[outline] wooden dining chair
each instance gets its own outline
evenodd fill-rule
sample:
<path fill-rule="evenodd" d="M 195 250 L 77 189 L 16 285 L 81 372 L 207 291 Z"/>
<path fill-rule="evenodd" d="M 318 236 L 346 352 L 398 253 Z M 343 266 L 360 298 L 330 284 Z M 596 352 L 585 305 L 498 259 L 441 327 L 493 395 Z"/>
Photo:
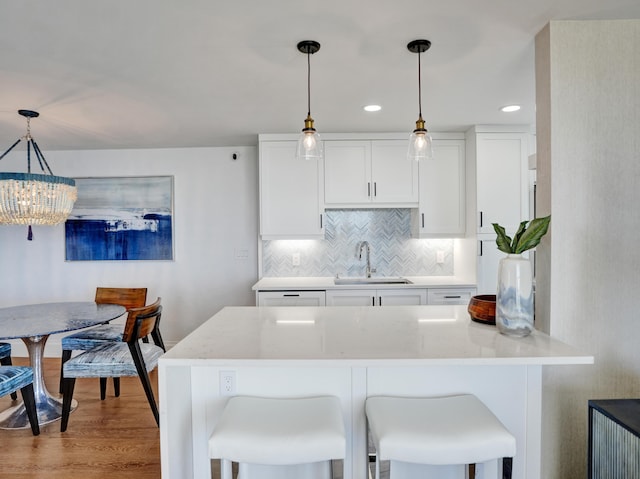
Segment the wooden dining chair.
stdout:
<path fill-rule="evenodd" d="M 0 365 L 5 366 L 12 366 L 11 351 L 11 344 L 9 343 L 0 342 Z M 17 399 L 17 394 L 15 391 L 10 394 L 13 401 Z"/>
<path fill-rule="evenodd" d="M 108 377 L 139 376 L 153 414 L 157 424 L 159 425 L 159 416 L 156 402 L 148 374 L 157 366 L 158 360 L 164 353 L 163 349 L 157 345 L 141 341 L 144 337 L 150 335 L 161 315 L 162 309 L 160 297 L 153 304 L 139 308 L 133 308 L 129 310 L 121 341 L 117 342 L 112 341 L 104 343 L 80 354 L 65 362 L 63 369 L 63 402 L 61 432 L 66 431 L 76 378 L 100 378 L 101 388 L 106 387 L 106 381 Z"/>
<path fill-rule="evenodd" d="M 40 431 L 34 394 L 33 383 L 33 370 L 31 367 L 19 366 L 3 366 L 0 366 L 0 397 L 11 394 L 13 399 L 15 391 L 20 390 L 33 435 L 39 435 Z"/>
<path fill-rule="evenodd" d="M 65 362 L 70 359 L 73 351 L 86 351 L 106 342 L 118 342 L 122 340 L 123 329 L 121 324 L 105 324 L 80 331 L 64 337 L 61 342 L 62 346 L 62 355 L 60 377 L 59 392 L 63 393 L 63 376 L 62 372 Z M 101 304 L 118 304 L 123 306 L 128 310 L 145 306 L 147 295 L 147 288 L 123 288 L 97 287 L 95 297 L 95 302 Z M 150 333 L 155 344 L 166 350 L 160 331 L 158 319 L 154 330 Z M 120 383 L 118 377 L 113 377 L 114 393 L 117 398 L 120 394 Z M 106 386 L 101 392 L 101 400 L 106 398 Z M 148 342 L 147 336 L 143 341 Z"/>

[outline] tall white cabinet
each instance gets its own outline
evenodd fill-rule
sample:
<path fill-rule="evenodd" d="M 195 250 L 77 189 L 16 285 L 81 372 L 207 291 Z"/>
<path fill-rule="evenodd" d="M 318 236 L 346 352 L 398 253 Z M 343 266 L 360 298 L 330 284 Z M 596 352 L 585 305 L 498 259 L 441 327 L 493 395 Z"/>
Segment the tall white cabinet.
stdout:
<path fill-rule="evenodd" d="M 467 153 L 474 156 L 476 169 L 476 218 L 478 246 L 477 277 L 477 294 L 495 294 L 497 287 L 497 273 L 499 260 L 506 255 L 498 250 L 495 241 L 496 236 L 492 223 L 497 223 L 506 228 L 508 236 L 513 236 L 522 220 L 529 220 L 529 183 L 528 158 L 534 140 L 527 126 L 497 127 L 487 127 L 477 126 L 467 132 Z"/>

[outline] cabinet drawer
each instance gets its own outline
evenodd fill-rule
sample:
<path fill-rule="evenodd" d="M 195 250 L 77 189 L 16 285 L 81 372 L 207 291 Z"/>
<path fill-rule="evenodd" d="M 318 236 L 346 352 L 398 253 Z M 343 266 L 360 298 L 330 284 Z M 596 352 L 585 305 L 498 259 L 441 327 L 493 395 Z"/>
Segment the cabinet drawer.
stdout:
<path fill-rule="evenodd" d="M 470 288 L 468 289 L 429 289 L 428 294 L 428 305 L 440 305 L 447 304 L 464 305 L 468 304 L 471 298 L 475 293 L 475 289 Z"/>
<path fill-rule="evenodd" d="M 261 291 L 257 293 L 257 306 L 325 306 L 325 291 Z"/>

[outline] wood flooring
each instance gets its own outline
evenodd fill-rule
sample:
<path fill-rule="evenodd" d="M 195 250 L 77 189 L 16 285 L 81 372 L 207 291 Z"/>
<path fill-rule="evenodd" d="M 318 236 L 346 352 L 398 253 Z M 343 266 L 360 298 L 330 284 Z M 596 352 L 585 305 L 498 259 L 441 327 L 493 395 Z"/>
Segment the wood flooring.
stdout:
<path fill-rule="evenodd" d="M 119 398 L 113 397 L 113 382 L 109 380 L 106 400 L 99 401 L 99 379 L 77 379 L 74 394 L 79 406 L 70 416 L 67 432 L 61 433 L 59 421 L 42 426 L 40 435 L 34 437 L 29 429 L 15 430 L 0 430 L 0 479 L 103 479 L 157 479 L 161 477 L 159 432 L 138 377 L 121 378 L 121 394 Z M 52 393 L 58 389 L 60 361 L 54 358 L 45 358 L 44 363 L 45 382 Z M 10 396 L 0 397 L 0 411 L 11 404 Z M 15 365 L 28 365 L 27 358 L 12 358 Z M 157 395 L 157 368 L 150 376 Z"/>

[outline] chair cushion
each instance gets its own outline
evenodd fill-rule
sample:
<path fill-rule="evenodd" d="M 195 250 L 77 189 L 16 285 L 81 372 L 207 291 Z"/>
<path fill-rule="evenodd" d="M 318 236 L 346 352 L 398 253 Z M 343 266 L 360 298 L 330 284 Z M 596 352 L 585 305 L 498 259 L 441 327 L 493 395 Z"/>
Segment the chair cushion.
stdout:
<path fill-rule="evenodd" d="M 288 399 L 235 396 L 229 399 L 219 420 L 215 426 L 209 442 L 209 456 L 238 462 L 268 465 L 287 465 L 309 463 L 344 458 L 346 446 L 344 424 L 340 402 L 337 397 L 321 397 Z"/>
<path fill-rule="evenodd" d="M 115 325 L 105 324 L 83 330 L 73 334 L 63 337 L 61 342 L 63 350 L 88 350 L 107 342 L 118 342 L 122 341 L 124 326 L 116 324 Z"/>
<path fill-rule="evenodd" d="M 390 397 L 371 397 L 366 399 L 366 413 L 370 430 L 380 460 L 396 460 L 421 464 L 438 465 L 473 464 L 505 457 L 513 457 L 516 452 L 516 440 L 487 407 L 472 394 L 446 397 L 424 398 Z"/>
<path fill-rule="evenodd" d="M 132 355 L 126 342 L 108 342 L 80 354 L 63 363 L 63 377 L 109 377 L 134 376 L 138 375 Z M 140 342 L 140 346 L 147 372 L 152 370 L 156 367 L 159 357 L 165 353 L 161 348 L 153 344 Z"/>
<path fill-rule="evenodd" d="M 6 395 L 24 387 L 33 382 L 33 371 L 31 367 L 15 366 L 0 366 L 0 396 Z"/>
<path fill-rule="evenodd" d="M 3 358 L 11 355 L 11 344 L 9 343 L 0 343 L 0 358 Z"/>

